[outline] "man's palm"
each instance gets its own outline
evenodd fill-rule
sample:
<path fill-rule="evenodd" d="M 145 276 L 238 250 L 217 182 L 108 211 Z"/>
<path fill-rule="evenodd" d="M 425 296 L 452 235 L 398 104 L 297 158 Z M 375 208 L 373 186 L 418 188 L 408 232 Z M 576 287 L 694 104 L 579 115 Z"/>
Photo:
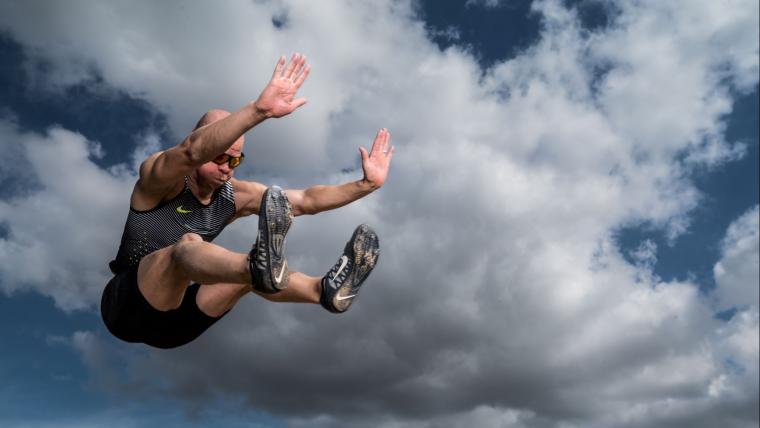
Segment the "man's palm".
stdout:
<path fill-rule="evenodd" d="M 305 80 L 309 73 L 310 67 L 306 62 L 306 58 L 299 54 L 295 54 L 286 67 L 285 64 L 285 57 L 281 57 L 276 66 L 271 80 L 267 86 L 263 91 L 256 102 L 257 107 L 270 117 L 281 117 L 289 114 L 299 107 L 306 103 L 306 99 L 302 97 L 296 99 L 295 96 L 298 90 Z"/>
<path fill-rule="evenodd" d="M 389 145 L 390 137 L 389 133 L 387 129 L 381 129 L 378 133 L 369 154 L 362 146 L 360 149 L 362 160 L 362 166 L 364 174 L 364 179 L 371 183 L 373 186 L 378 187 L 382 186 L 387 177 L 389 167 L 395 148 Z"/>

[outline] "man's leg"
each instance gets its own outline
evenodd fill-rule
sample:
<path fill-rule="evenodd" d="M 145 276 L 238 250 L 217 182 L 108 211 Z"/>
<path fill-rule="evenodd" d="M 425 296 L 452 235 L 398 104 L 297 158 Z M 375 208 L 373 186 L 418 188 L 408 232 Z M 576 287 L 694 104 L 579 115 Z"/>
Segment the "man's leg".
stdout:
<path fill-rule="evenodd" d="M 234 307 L 240 298 L 252 291 L 262 297 L 270 301 L 277 302 L 312 303 L 319 303 L 321 292 L 321 278 L 308 276 L 299 272 L 290 271 L 289 287 L 275 294 L 262 293 L 252 290 L 250 284 L 228 283 L 205 284 L 200 287 L 196 298 L 196 302 L 201 311 L 210 317 L 218 317 Z"/>
<path fill-rule="evenodd" d="M 345 247 L 344 252 L 335 265 L 324 277 L 312 277 L 299 272 L 291 271 L 288 288 L 273 294 L 262 293 L 252 289 L 248 284 L 220 283 L 201 286 L 195 301 L 202 312 L 212 317 L 219 317 L 234 306 L 241 297 L 251 291 L 270 301 L 279 302 L 319 303 L 330 312 L 344 312 L 348 309 L 377 262 L 379 254 L 379 244 L 377 236 L 373 230 L 365 225 L 360 225 L 355 230 Z"/>
<path fill-rule="evenodd" d="M 218 316 L 232 308 L 237 301 L 251 289 L 251 275 L 248 255 L 234 252 L 204 241 L 198 234 L 186 234 L 175 244 L 150 254 L 141 260 L 138 270 L 138 286 L 145 299 L 157 310 L 164 311 L 179 308 L 188 285 L 192 282 L 209 284 L 200 288 L 196 302 L 203 312 L 211 316 Z M 374 267 L 378 256 L 378 243 L 376 234 L 365 225 L 359 225 L 344 249 L 343 255 L 324 278 L 311 277 L 297 272 L 290 272 L 292 286 L 274 294 L 257 293 L 271 301 L 286 302 L 319 302 L 331 312 L 346 312 L 362 284 Z M 330 286 L 328 295 L 324 296 L 323 280 L 327 280 Z"/>
<path fill-rule="evenodd" d="M 290 271 L 290 281 L 287 288 L 275 294 L 266 294 L 253 291 L 268 300 L 275 302 L 312 303 L 318 303 L 321 295 L 321 278 L 309 276 L 299 272 L 294 271 Z"/>
<path fill-rule="evenodd" d="M 212 284 L 219 283 L 231 283 L 244 284 L 250 288 L 251 277 L 248 265 L 248 255 L 233 252 L 217 245 L 205 242 L 198 234 L 187 233 L 176 244 L 151 253 L 140 261 L 137 277 L 139 290 L 148 302 L 157 310 L 164 311 L 179 308 L 187 286 L 192 282 Z"/>
<path fill-rule="evenodd" d="M 252 290 L 248 259 L 248 255 L 229 251 L 217 245 L 205 242 L 197 234 L 186 234 L 176 244 L 157 251 L 143 258 L 138 269 L 138 286 L 145 299 L 155 308 L 162 311 L 178 308 L 181 303 L 187 286 L 192 282 L 203 284 L 199 289 L 197 300 L 199 308 L 208 315 L 216 317 L 231 309 L 240 298 Z M 308 276 L 291 270 L 289 287 L 275 294 L 256 293 L 269 300 L 280 302 L 301 302 L 318 303 L 321 291 L 320 278 Z"/>

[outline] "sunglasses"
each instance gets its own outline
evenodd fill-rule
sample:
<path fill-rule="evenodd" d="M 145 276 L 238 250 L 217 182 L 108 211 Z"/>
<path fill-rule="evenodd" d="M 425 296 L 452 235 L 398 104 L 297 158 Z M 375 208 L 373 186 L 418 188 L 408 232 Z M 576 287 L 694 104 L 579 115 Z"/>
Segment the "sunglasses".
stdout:
<path fill-rule="evenodd" d="M 230 168 L 233 169 L 239 166 L 242 162 L 244 158 L 243 152 L 239 157 L 235 157 L 225 153 L 224 153 L 211 160 L 215 163 L 219 165 L 227 163 Z"/>

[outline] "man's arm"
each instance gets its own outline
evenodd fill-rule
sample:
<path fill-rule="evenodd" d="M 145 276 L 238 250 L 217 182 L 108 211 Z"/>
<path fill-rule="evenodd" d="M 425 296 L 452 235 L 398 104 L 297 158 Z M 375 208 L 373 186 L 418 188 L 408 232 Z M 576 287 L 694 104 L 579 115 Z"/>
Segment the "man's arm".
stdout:
<path fill-rule="evenodd" d="M 265 119 L 263 113 L 256 107 L 255 103 L 251 103 L 240 110 L 223 119 L 195 130 L 180 144 L 165 151 L 156 153 L 147 158 L 140 166 L 139 177 L 136 188 L 142 195 L 149 198 L 152 196 L 159 197 L 176 185 L 178 181 L 205 163 L 227 150 L 234 142 L 247 131 Z"/>
<path fill-rule="evenodd" d="M 321 185 L 313 186 L 303 190 L 287 190 L 286 193 L 293 208 L 293 215 L 313 214 L 341 207 L 361 198 L 380 188 L 386 180 L 390 164 L 395 148 L 389 145 L 390 137 L 388 130 L 384 128 L 378 132 L 369 154 L 362 146 L 359 150 L 362 158 L 363 178 L 353 182 L 331 186 Z"/>
<path fill-rule="evenodd" d="M 150 156 L 140 167 L 140 176 L 136 189 L 147 197 L 161 195 L 173 187 L 186 175 L 225 151 L 246 132 L 267 118 L 285 116 L 307 102 L 305 98 L 295 99 L 295 94 L 309 74 L 310 68 L 303 56 L 296 53 L 286 67 L 284 56 L 278 60 L 272 78 L 257 100 L 248 104 L 240 110 L 223 119 L 202 127 L 194 131 L 180 144 L 170 149 Z"/>
<path fill-rule="evenodd" d="M 378 188 L 363 179 L 352 182 L 346 183 L 339 185 L 317 185 L 304 189 L 287 189 L 286 193 L 293 209 L 293 215 L 295 216 L 307 214 L 312 215 L 321 212 L 338 208 L 344 206 L 369 194 Z"/>
<path fill-rule="evenodd" d="M 303 190 L 297 189 L 289 189 L 285 191 L 293 210 L 292 215 L 297 216 L 308 214 L 314 214 L 343 206 L 364 196 L 377 189 L 363 179 L 339 185 L 316 185 Z M 258 216 L 262 197 L 267 187 L 259 182 L 239 180 L 232 178 L 231 182 L 234 188 L 236 208 L 235 219 L 257 214 Z"/>
<path fill-rule="evenodd" d="M 396 148 L 389 146 L 390 135 L 386 129 L 382 129 L 378 133 L 369 154 L 362 146 L 360 150 L 364 177 L 360 180 L 339 185 L 317 185 L 301 190 L 292 189 L 286 190 L 286 194 L 291 204 L 294 216 L 309 214 L 316 214 L 320 212 L 337 208 L 348 204 L 367 195 L 382 186 L 386 179 L 391 159 Z M 232 178 L 231 182 L 234 186 L 237 209 L 235 218 L 258 214 L 262 196 L 266 190 L 266 186 L 257 182 L 239 180 Z"/>

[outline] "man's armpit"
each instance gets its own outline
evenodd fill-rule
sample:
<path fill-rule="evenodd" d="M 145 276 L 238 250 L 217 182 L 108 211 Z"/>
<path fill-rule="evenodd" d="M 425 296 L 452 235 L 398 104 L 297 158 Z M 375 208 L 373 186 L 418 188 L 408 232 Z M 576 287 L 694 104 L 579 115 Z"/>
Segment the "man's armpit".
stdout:
<path fill-rule="evenodd" d="M 239 180 L 232 178 L 231 182 L 235 191 L 236 217 L 241 217 L 258 214 L 262 196 L 266 190 L 266 186 L 258 182 Z"/>

